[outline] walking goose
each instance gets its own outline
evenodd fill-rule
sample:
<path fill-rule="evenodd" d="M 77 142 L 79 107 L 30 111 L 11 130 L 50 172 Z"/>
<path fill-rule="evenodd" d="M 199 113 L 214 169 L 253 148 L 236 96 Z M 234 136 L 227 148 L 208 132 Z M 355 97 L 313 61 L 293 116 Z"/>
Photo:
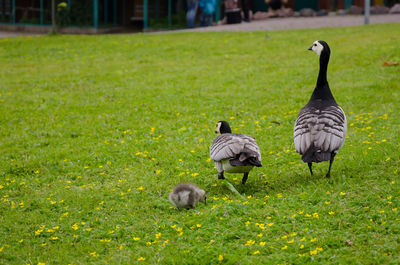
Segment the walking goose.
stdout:
<path fill-rule="evenodd" d="M 215 165 L 218 171 L 218 179 L 224 179 L 224 172 L 233 173 L 244 173 L 242 180 L 243 186 L 246 182 L 250 171 L 254 166 L 261 167 L 261 156 L 259 148 L 254 138 L 243 134 L 232 134 L 229 124 L 225 121 L 219 121 L 216 125 L 216 133 L 220 133 L 222 135 L 217 136 L 213 141 L 210 148 L 210 158 L 215 161 Z"/>
<path fill-rule="evenodd" d="M 332 94 L 327 81 L 327 68 L 330 56 L 330 48 L 326 42 L 320 40 L 314 42 L 312 46 L 308 49 L 314 52 L 320 56 L 320 68 L 317 83 L 313 93 L 308 103 L 300 111 L 294 126 L 294 142 L 296 151 L 302 155 L 302 160 L 307 163 L 312 176 L 312 162 L 317 163 L 330 160 L 329 169 L 325 177 L 329 178 L 332 164 L 336 153 L 340 150 L 344 143 L 347 130 L 347 122 L 345 114 L 341 107 L 338 106 Z"/>
<path fill-rule="evenodd" d="M 169 199 L 172 204 L 179 209 L 180 208 L 194 208 L 195 204 L 202 201 L 206 204 L 206 194 L 204 190 L 195 185 L 191 183 L 183 183 L 178 185 L 177 185 L 169 195 Z"/>

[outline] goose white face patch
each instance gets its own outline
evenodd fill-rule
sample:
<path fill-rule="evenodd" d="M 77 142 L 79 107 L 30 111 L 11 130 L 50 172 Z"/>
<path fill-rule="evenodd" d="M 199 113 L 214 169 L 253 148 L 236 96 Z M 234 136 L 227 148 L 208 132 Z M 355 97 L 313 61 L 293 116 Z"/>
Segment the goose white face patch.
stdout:
<path fill-rule="evenodd" d="M 317 41 L 315 41 L 312 46 L 312 51 L 316 53 L 316 54 L 320 56 L 323 49 L 323 48 L 322 44 Z"/>
<path fill-rule="evenodd" d="M 218 122 L 216 125 L 216 132 L 215 130 L 216 133 L 220 133 L 221 122 Z"/>

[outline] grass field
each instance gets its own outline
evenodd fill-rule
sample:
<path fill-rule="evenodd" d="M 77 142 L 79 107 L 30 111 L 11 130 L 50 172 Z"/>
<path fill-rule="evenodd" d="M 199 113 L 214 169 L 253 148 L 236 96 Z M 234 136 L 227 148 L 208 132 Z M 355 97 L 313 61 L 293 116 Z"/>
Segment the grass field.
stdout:
<path fill-rule="evenodd" d="M 385 61 L 400 62 L 400 23 L 364 27 L 252 33 L 191 33 L 88 36 L 43 36 L 0 39 L 0 264 L 297 264 L 400 264 L 399 182 L 400 66 L 382 67 Z M 307 103 L 315 85 L 318 72 L 318 56 L 306 50 L 317 39 L 328 41 L 332 52 L 327 78 L 336 100 L 347 114 L 348 136 L 332 167 L 331 179 L 324 179 L 329 163 L 315 164 L 313 177 L 294 149 L 293 126 L 299 110 Z M 234 132 L 254 135 L 262 151 L 263 167 L 253 169 L 244 188 L 240 183 L 241 175 L 225 174 L 245 199 L 235 195 L 220 181 L 208 154 L 210 144 L 215 136 L 214 127 L 218 120 L 228 120 Z M 176 184 L 188 181 L 195 183 L 208 192 L 208 205 L 200 204 L 196 209 L 179 211 L 171 207 L 167 198 L 170 191 Z"/>

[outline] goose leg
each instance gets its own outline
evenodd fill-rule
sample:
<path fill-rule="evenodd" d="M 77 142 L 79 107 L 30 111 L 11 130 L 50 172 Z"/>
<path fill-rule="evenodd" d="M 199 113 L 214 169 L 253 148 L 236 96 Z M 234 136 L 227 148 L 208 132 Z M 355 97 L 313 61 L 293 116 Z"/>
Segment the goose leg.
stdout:
<path fill-rule="evenodd" d="M 328 173 L 326 174 L 326 178 L 330 178 L 330 173 L 332 164 L 334 160 L 335 154 L 336 153 L 332 153 L 331 156 L 329 167 Z"/>
<path fill-rule="evenodd" d="M 224 175 L 224 171 L 220 172 L 218 174 L 218 179 L 225 179 Z"/>
<path fill-rule="evenodd" d="M 308 165 L 311 175 L 313 175 L 312 166 L 312 162 L 309 162 Z"/>
<path fill-rule="evenodd" d="M 242 185 L 246 185 L 245 184 L 248 178 L 249 172 L 245 172 L 247 173 L 244 173 L 244 175 L 242 179 Z"/>

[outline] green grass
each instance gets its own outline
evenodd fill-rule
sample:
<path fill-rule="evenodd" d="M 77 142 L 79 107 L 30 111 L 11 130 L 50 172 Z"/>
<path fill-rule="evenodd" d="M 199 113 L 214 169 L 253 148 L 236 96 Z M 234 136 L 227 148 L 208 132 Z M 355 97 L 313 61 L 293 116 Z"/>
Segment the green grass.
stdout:
<path fill-rule="evenodd" d="M 400 23 L 362 27 L 272 32 L 245 33 L 183 33 L 146 35 L 64 36 L 29 37 L 0 40 L 0 264 L 6 264 L 285 264 L 400 264 L 399 194 L 400 66 L 382 67 L 384 61 L 400 62 Z M 313 177 L 294 150 L 293 126 L 299 110 L 307 103 L 317 80 L 318 57 L 306 49 L 317 39 L 327 40 L 332 50 L 328 78 L 333 94 L 346 113 L 348 121 L 348 137 L 332 168 L 331 179 L 324 179 L 329 163 L 315 164 Z M 226 174 L 227 179 L 247 200 L 242 199 L 217 179 L 217 173 L 208 155 L 208 148 L 214 137 L 214 124 L 221 119 L 229 121 L 234 132 L 250 134 L 256 138 L 262 151 L 263 167 L 254 169 L 244 187 L 240 185 L 241 175 Z M 208 202 L 188 211 L 173 209 L 167 198 L 171 188 L 183 181 L 194 182 L 208 192 Z"/>

